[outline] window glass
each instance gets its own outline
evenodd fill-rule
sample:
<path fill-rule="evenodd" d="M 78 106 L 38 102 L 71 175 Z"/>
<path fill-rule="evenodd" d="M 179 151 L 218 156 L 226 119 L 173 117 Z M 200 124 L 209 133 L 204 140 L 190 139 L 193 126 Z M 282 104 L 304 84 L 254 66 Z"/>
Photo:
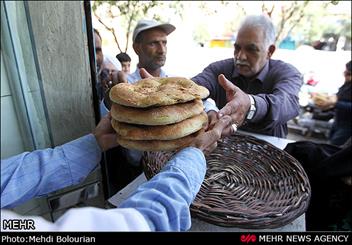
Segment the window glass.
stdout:
<path fill-rule="evenodd" d="M 1 95 L 1 159 L 26 151 L 44 148 L 53 146 L 48 125 L 46 109 L 42 94 L 42 87 L 39 68 L 36 64 L 36 54 L 33 39 L 31 39 L 29 26 L 27 20 L 24 2 L 10 1 L 1 2 L 1 86 L 2 90 Z"/>

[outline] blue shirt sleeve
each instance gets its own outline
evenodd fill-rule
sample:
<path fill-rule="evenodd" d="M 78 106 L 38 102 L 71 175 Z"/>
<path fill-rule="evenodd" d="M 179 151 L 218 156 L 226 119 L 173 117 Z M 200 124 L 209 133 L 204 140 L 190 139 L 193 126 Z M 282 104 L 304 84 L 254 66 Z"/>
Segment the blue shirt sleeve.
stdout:
<path fill-rule="evenodd" d="M 11 208 L 23 203 L 32 198 L 44 195 L 62 188 L 79 183 L 96 167 L 101 158 L 101 150 L 96 141 L 95 137 L 90 134 L 52 149 L 38 150 L 31 152 L 26 152 L 1 161 L 1 208 Z"/>
<path fill-rule="evenodd" d="M 135 208 L 144 216 L 152 230 L 161 231 L 181 231 L 188 230 L 191 226 L 191 219 L 189 207 L 199 190 L 204 178 L 206 170 L 206 161 L 202 151 L 196 148 L 188 147 L 177 153 L 166 165 L 161 172 L 156 175 L 150 180 L 144 183 L 126 200 L 120 206 L 120 208 Z"/>
<path fill-rule="evenodd" d="M 208 113 L 208 112 L 214 110 L 212 111 L 218 112 L 219 110 L 216 105 L 214 100 L 211 99 L 211 98 L 207 98 L 209 99 L 203 100 L 203 104 L 205 112 Z"/>

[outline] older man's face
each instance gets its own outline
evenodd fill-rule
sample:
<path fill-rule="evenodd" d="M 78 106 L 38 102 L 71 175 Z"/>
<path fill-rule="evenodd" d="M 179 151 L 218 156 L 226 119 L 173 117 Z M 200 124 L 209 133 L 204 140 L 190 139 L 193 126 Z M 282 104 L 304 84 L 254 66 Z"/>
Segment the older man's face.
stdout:
<path fill-rule="evenodd" d="M 147 69 L 155 70 L 162 67 L 166 63 L 167 45 L 167 36 L 165 32 L 160 29 L 154 28 L 156 29 L 151 29 L 143 32 L 139 35 L 143 35 L 140 43 L 135 43 L 134 48 L 136 52 L 139 57 L 139 66 Z"/>
<path fill-rule="evenodd" d="M 236 41 L 234 45 L 235 48 L 234 53 L 235 65 L 239 73 L 244 76 L 250 78 L 254 76 L 259 73 L 269 59 L 272 53 L 269 48 L 265 47 L 264 36 L 264 32 L 257 28 L 242 28 L 239 32 Z"/>

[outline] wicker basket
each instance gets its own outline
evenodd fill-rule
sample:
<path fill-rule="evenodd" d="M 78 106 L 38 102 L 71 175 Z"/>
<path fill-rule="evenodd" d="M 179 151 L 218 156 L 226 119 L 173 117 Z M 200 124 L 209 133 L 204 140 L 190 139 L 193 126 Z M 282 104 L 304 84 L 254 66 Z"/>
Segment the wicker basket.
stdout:
<path fill-rule="evenodd" d="M 299 162 L 287 153 L 264 141 L 250 136 L 237 134 L 219 141 L 217 149 L 207 156 L 207 170 L 205 179 L 200 190 L 191 206 L 192 215 L 213 224 L 220 226 L 253 229 L 275 228 L 283 226 L 291 222 L 304 213 L 308 206 L 310 198 L 311 188 L 306 174 Z M 155 175 L 175 152 L 145 152 L 142 161 L 145 174 L 148 179 Z"/>

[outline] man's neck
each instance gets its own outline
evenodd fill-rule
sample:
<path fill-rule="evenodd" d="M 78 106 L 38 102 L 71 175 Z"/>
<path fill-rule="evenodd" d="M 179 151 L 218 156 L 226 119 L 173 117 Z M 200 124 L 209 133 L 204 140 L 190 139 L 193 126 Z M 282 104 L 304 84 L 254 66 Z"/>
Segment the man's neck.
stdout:
<path fill-rule="evenodd" d="M 250 77 L 245 77 L 245 80 L 250 82 L 256 80 L 256 79 L 263 80 L 267 73 L 267 71 L 262 71 L 265 69 L 267 70 L 268 69 L 267 66 L 267 62 L 260 70 L 259 72 L 258 72 L 254 75 Z M 264 74 L 260 74 L 263 72 L 264 72 Z"/>

